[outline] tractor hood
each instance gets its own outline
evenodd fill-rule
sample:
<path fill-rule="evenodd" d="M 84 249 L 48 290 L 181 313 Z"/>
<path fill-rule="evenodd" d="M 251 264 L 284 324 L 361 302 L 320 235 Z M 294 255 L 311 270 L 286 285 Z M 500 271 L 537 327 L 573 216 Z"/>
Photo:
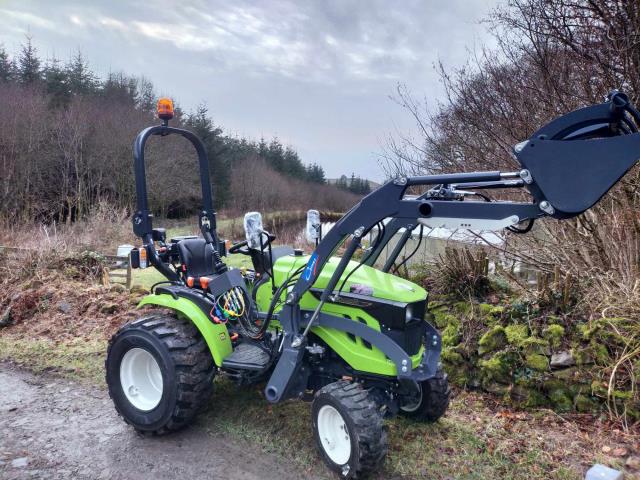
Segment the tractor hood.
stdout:
<path fill-rule="evenodd" d="M 400 302 L 409 303 L 424 300 L 427 296 L 426 290 L 414 283 L 391 274 L 386 273 L 366 265 L 361 265 L 349 278 L 342 291 L 349 292 L 352 285 L 362 285 L 373 290 L 372 297 Z M 277 260 L 274 266 L 274 273 L 276 284 L 279 285 L 301 266 L 306 265 L 309 260 L 309 255 L 300 256 L 288 255 Z M 321 289 L 325 288 L 338 265 L 340 258 L 332 257 L 326 264 L 312 287 Z M 359 264 L 355 261 L 350 261 L 345 271 L 343 278 Z M 343 282 L 341 278 L 338 287 Z"/>

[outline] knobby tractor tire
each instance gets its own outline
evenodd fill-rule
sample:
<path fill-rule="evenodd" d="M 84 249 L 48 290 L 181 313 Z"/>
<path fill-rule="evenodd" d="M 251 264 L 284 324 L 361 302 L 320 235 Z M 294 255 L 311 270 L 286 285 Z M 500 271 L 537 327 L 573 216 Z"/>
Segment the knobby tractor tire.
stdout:
<path fill-rule="evenodd" d="M 401 407 L 399 413 L 407 417 L 420 421 L 430 423 L 435 422 L 444 415 L 449 405 L 451 391 L 448 382 L 447 374 L 442 369 L 438 369 L 434 377 L 424 381 L 419 384 L 421 391 L 421 396 L 418 403 L 411 406 L 413 408 L 405 408 Z"/>
<path fill-rule="evenodd" d="M 312 406 L 313 432 L 318 449 L 323 459 L 328 466 L 344 478 L 354 478 L 376 469 L 384 459 L 387 451 L 387 436 L 379 406 L 359 384 L 341 380 L 325 386 L 316 393 Z M 342 463 L 336 463 L 324 447 L 319 426 L 319 415 L 322 409 L 327 405 L 334 408 L 340 415 L 348 432 L 348 442 L 351 451 Z"/>
<path fill-rule="evenodd" d="M 195 416 L 206 404 L 212 393 L 215 368 L 213 360 L 204 339 L 189 320 L 166 314 L 155 314 L 134 321 L 123 326 L 110 340 L 105 365 L 108 390 L 117 411 L 127 422 L 140 432 L 161 435 L 177 430 L 189 424 Z M 159 367 L 162 377 L 162 392 L 158 405 L 148 411 L 137 408 L 129 401 L 123 389 L 121 378 L 121 365 L 124 355 L 132 349 L 142 349 L 151 354 Z"/>

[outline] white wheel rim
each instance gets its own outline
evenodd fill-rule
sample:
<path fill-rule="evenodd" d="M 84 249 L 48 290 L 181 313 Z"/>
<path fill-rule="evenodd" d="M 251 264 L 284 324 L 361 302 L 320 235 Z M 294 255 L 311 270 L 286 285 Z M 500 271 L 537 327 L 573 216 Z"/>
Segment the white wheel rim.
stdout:
<path fill-rule="evenodd" d="M 151 353 L 144 349 L 140 348 L 133 348 L 126 352 L 122 359 L 120 366 L 120 376 L 121 386 L 126 397 L 131 404 L 136 408 L 143 411 L 149 411 L 154 409 L 160 402 L 163 391 L 163 382 L 161 370 L 156 360 Z"/>
<path fill-rule="evenodd" d="M 346 423 L 340 413 L 332 405 L 324 405 L 319 409 L 317 420 L 318 433 L 323 450 L 331 460 L 338 465 L 342 465 L 347 463 L 351 455 L 351 446 L 350 437 Z"/>
<path fill-rule="evenodd" d="M 400 410 L 407 413 L 412 413 L 418 410 L 422 402 L 423 396 L 422 389 L 420 384 L 418 384 L 418 390 L 419 392 L 417 396 L 414 400 L 400 406 Z"/>

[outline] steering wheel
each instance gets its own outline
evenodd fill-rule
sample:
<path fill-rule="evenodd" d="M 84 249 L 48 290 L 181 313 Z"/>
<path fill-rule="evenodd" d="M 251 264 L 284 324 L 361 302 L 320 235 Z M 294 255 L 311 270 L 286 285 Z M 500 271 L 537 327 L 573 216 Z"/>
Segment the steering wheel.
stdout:
<path fill-rule="evenodd" d="M 245 255 L 251 255 L 247 240 L 246 240 L 233 244 L 228 250 L 228 254 L 234 254 L 239 253 Z M 275 240 L 276 236 L 265 231 L 261 233 L 267 236 L 267 243 L 264 245 L 266 246 Z"/>
<path fill-rule="evenodd" d="M 231 254 L 237 254 L 250 255 L 250 253 L 249 249 L 247 245 L 248 244 L 247 240 L 245 240 L 234 244 L 228 249 L 228 253 Z"/>

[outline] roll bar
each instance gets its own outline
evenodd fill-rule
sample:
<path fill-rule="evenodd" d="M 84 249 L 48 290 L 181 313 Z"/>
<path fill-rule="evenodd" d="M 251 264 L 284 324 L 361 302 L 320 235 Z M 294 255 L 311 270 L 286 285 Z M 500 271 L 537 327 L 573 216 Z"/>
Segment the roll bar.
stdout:
<path fill-rule="evenodd" d="M 148 201 L 145 166 L 145 148 L 147 140 L 151 137 L 156 135 L 162 137 L 173 134 L 186 138 L 193 146 L 197 152 L 202 196 L 202 206 L 198 220 L 200 229 L 206 242 L 212 244 L 213 248 L 218 252 L 219 244 L 216 228 L 216 216 L 213 206 L 213 196 L 209 173 L 209 163 L 205 147 L 201 140 L 193 133 L 187 130 L 171 127 L 165 122 L 161 125 L 149 127 L 139 133 L 134 142 L 133 150 L 136 190 L 136 211 L 132 218 L 134 234 L 143 240 L 143 245 L 147 249 L 149 261 L 165 275 L 170 281 L 177 281 L 179 276 L 162 261 L 155 250 L 154 241 L 152 215 L 148 206 Z"/>

